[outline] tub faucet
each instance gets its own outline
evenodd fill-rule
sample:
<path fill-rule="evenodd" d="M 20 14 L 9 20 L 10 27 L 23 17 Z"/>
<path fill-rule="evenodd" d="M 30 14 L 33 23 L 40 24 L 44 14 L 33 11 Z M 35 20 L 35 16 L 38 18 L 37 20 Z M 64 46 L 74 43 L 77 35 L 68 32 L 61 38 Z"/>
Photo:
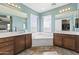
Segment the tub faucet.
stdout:
<path fill-rule="evenodd" d="M 17 32 L 17 27 L 16 28 L 15 26 L 14 31 Z"/>

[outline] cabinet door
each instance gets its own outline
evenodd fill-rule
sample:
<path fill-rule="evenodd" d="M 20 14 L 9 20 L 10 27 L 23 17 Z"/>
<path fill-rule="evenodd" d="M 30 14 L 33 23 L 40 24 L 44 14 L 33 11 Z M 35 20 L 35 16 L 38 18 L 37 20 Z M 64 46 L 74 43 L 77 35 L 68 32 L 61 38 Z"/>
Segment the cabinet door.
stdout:
<path fill-rule="evenodd" d="M 32 34 L 27 34 L 26 37 L 26 48 L 31 48 L 32 44 Z"/>
<path fill-rule="evenodd" d="M 0 49 L 0 55 L 10 55 L 14 54 L 13 51 L 13 45 L 10 45 L 2 47 Z"/>
<path fill-rule="evenodd" d="M 79 52 L 79 37 L 77 35 L 76 44 L 76 51 Z"/>
<path fill-rule="evenodd" d="M 14 45 L 15 49 L 15 54 L 25 49 L 25 35 L 19 35 L 21 36 L 16 36 L 14 41 L 15 47 Z"/>
<path fill-rule="evenodd" d="M 60 34 L 54 34 L 54 45 L 61 46 L 62 46 L 62 35 Z"/>
<path fill-rule="evenodd" d="M 15 53 L 13 53 L 14 51 L 14 47 L 13 42 L 14 44 L 13 37 L 7 37 L 5 38 L 0 38 L 0 55 L 11 55 Z"/>
<path fill-rule="evenodd" d="M 63 47 L 70 49 L 75 50 L 75 36 L 71 35 L 65 35 L 63 38 Z"/>

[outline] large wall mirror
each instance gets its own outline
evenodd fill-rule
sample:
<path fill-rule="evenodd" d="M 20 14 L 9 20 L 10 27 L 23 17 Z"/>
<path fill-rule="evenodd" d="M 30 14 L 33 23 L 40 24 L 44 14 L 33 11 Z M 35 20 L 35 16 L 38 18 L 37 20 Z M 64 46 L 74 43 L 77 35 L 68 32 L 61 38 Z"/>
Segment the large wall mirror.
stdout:
<path fill-rule="evenodd" d="M 8 32 L 12 31 L 12 16 L 2 15 L 0 15 L 0 32 Z"/>
<path fill-rule="evenodd" d="M 79 28 L 79 18 L 76 18 L 75 21 L 75 28 Z"/>
<path fill-rule="evenodd" d="M 69 31 L 70 29 L 70 20 L 65 19 L 63 20 L 62 21 L 62 30 L 65 31 Z"/>

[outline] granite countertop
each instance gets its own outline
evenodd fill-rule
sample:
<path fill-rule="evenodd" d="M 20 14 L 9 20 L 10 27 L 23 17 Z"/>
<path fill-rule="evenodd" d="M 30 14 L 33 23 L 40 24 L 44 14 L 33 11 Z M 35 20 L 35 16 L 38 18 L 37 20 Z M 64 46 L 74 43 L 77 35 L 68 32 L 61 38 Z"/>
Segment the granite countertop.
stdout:
<path fill-rule="evenodd" d="M 64 34 L 75 35 L 79 35 L 79 32 L 71 31 L 61 31 L 57 32 L 53 32 L 56 33 Z"/>
<path fill-rule="evenodd" d="M 0 33 L 0 38 L 2 38 L 14 36 L 22 35 L 26 34 L 30 34 L 32 32 L 7 32 L 5 33 Z"/>

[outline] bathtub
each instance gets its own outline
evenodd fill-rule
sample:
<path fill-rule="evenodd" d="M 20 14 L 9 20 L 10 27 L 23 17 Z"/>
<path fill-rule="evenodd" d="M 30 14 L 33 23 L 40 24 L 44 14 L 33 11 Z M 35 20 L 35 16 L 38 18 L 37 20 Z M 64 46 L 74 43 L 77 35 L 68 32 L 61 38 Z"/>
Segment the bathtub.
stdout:
<path fill-rule="evenodd" d="M 52 46 L 53 44 L 53 33 L 41 32 L 35 32 L 37 33 L 32 33 L 32 46 Z"/>
<path fill-rule="evenodd" d="M 53 37 L 53 33 L 43 32 L 35 32 L 37 33 L 32 33 L 32 39 L 52 39 Z"/>

